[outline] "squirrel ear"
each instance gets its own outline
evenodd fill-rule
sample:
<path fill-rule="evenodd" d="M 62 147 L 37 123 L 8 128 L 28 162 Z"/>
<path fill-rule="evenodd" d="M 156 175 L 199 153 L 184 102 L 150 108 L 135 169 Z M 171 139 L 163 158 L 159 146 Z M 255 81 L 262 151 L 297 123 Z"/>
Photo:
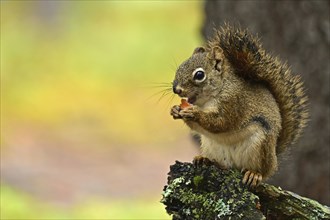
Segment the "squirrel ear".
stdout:
<path fill-rule="evenodd" d="M 199 47 L 195 48 L 196 49 L 192 52 L 194 53 L 192 54 L 203 53 L 207 50 L 203 47 Z"/>
<path fill-rule="evenodd" d="M 223 58 L 223 52 L 221 48 L 217 46 L 212 48 L 212 53 L 211 51 L 212 55 L 212 58 L 218 61 L 221 61 Z"/>
<path fill-rule="evenodd" d="M 222 49 L 220 47 L 216 46 L 217 47 L 213 47 L 211 53 L 211 59 L 215 61 L 215 69 L 220 70 L 222 62 L 224 57 Z"/>

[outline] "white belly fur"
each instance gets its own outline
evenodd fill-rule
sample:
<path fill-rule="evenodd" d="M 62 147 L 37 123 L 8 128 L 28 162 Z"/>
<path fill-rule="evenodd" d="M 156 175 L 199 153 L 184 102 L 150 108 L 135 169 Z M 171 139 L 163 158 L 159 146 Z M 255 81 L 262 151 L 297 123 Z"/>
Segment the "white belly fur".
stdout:
<path fill-rule="evenodd" d="M 253 124 L 239 131 L 215 134 L 207 132 L 203 128 L 202 130 L 198 129 L 201 135 L 202 149 L 202 155 L 212 160 L 214 160 L 220 164 L 228 168 L 234 167 L 240 169 L 255 169 L 251 161 L 255 156 L 261 154 L 257 151 L 259 151 L 261 143 L 265 140 L 265 135 L 262 129 L 259 125 Z"/>

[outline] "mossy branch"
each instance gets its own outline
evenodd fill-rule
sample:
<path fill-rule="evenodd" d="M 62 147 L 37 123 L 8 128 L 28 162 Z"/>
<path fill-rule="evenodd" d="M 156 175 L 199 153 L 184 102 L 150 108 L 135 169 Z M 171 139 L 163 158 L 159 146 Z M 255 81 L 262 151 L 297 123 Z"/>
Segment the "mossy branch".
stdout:
<path fill-rule="evenodd" d="M 166 207 L 168 214 L 172 215 L 174 220 L 215 219 L 330 219 L 330 211 L 329 207 L 322 205 L 315 201 L 281 189 L 271 185 L 263 183 L 254 190 L 250 189 L 241 183 L 242 175 L 239 171 L 233 170 L 225 170 L 220 168 L 214 164 L 200 164 L 184 163 L 177 161 L 170 168 L 168 179 L 168 184 L 164 188 L 162 202 Z"/>

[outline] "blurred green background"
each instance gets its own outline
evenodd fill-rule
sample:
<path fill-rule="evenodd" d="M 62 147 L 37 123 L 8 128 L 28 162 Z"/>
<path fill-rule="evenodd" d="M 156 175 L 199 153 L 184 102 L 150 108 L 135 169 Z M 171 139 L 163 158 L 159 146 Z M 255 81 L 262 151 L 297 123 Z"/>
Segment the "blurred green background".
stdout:
<path fill-rule="evenodd" d="M 189 138 L 188 131 L 181 122 L 173 121 L 169 114 L 169 108 L 180 100 L 170 94 L 162 98 L 162 90 L 167 88 L 162 83 L 171 83 L 177 65 L 189 56 L 202 41 L 199 30 L 203 20 L 202 9 L 203 2 L 193 1 L 52 1 L 1 1 L 1 219 L 170 219 L 160 201 L 162 188 L 165 184 L 169 167 L 176 160 L 191 160 L 196 151 Z"/>

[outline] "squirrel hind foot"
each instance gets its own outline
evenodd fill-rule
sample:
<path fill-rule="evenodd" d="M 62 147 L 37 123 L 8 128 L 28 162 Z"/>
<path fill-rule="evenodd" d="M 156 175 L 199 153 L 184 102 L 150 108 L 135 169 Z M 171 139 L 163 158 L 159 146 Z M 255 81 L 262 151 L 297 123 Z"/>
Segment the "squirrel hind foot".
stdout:
<path fill-rule="evenodd" d="M 210 160 L 209 158 L 199 155 L 197 156 L 195 156 L 193 160 L 193 164 L 197 167 L 197 166 L 208 165 L 206 166 L 214 165 L 220 169 L 224 170 L 228 168 L 220 164 L 213 160 Z"/>
<path fill-rule="evenodd" d="M 193 164 L 196 166 L 201 166 L 205 164 L 206 165 L 212 165 L 213 163 L 212 161 L 207 158 L 200 155 L 196 156 L 193 159 Z"/>
<path fill-rule="evenodd" d="M 260 184 L 262 180 L 262 175 L 259 173 L 248 170 L 247 170 L 244 175 L 243 180 L 242 178 L 242 183 L 248 186 L 249 187 L 254 188 Z"/>

